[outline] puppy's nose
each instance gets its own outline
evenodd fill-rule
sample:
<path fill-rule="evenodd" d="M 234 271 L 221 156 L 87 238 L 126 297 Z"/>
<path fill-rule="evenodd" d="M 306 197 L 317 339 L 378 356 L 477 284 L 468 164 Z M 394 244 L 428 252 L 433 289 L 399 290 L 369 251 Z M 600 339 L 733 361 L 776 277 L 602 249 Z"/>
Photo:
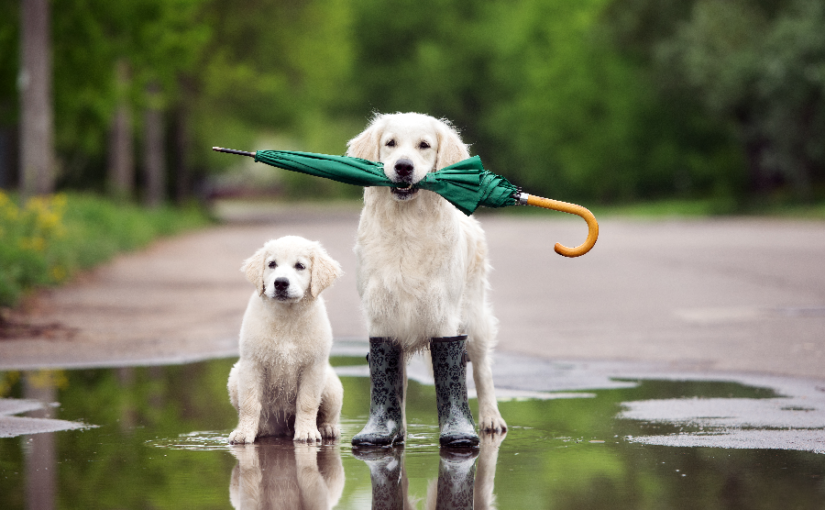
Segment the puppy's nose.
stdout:
<path fill-rule="evenodd" d="M 278 277 L 274 282 L 275 289 L 281 291 L 285 290 L 289 287 L 290 283 L 288 279 L 283 277 Z"/>
<path fill-rule="evenodd" d="M 404 158 L 397 161 L 394 167 L 397 175 L 402 178 L 406 178 L 412 175 L 414 168 L 412 161 L 408 159 Z"/>

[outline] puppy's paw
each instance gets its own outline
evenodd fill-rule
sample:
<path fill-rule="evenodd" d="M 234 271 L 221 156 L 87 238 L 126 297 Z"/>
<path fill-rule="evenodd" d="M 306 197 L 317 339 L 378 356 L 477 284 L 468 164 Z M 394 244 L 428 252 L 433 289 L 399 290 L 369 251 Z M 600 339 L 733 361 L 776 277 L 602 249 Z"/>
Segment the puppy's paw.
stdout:
<path fill-rule="evenodd" d="M 321 441 L 322 437 L 320 431 L 315 427 L 300 427 L 296 425 L 295 433 L 293 440 L 295 441 L 308 442 Z"/>
<path fill-rule="evenodd" d="M 245 430 L 239 428 L 234 430 L 229 436 L 229 440 L 228 440 L 230 444 L 242 444 L 253 443 L 255 439 L 255 434 Z"/>
<path fill-rule="evenodd" d="M 506 432 L 507 428 L 506 422 L 503 419 L 497 410 L 484 413 L 481 413 L 479 424 L 479 431 L 486 433 L 501 433 Z"/>
<path fill-rule="evenodd" d="M 323 439 L 336 439 L 340 437 L 340 429 L 338 425 L 335 425 L 326 423 L 319 426 L 319 430 Z"/>

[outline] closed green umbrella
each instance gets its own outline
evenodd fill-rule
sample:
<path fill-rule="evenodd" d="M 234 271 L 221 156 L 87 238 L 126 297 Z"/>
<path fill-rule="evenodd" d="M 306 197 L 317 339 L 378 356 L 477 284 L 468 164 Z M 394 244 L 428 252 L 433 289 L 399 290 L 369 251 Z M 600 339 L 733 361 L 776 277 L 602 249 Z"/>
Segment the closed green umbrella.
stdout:
<path fill-rule="evenodd" d="M 555 252 L 568 257 L 581 256 L 592 248 L 598 238 L 598 223 L 590 211 L 583 207 L 523 193 L 505 178 L 484 169 L 479 157 L 475 156 L 426 175 L 415 187 L 435 192 L 443 197 L 464 213 L 470 215 L 480 206 L 496 208 L 519 204 L 537 206 L 578 215 L 584 218 L 589 228 L 588 238 L 581 246 L 572 249 L 556 243 Z M 252 157 L 258 162 L 284 169 L 326 178 L 348 184 L 366 187 L 372 186 L 407 187 L 407 183 L 391 181 L 384 173 L 384 164 L 358 158 L 303 152 L 269 150 L 250 152 L 213 147 L 213 150 Z"/>

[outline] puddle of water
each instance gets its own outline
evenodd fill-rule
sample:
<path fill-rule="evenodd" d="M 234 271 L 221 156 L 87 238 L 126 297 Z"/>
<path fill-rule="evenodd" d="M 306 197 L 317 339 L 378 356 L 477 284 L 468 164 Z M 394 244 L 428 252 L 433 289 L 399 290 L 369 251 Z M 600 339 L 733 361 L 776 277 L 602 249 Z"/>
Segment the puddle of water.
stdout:
<path fill-rule="evenodd" d="M 748 417 L 748 410 L 769 407 L 784 420 L 784 413 L 813 416 L 823 411 L 814 396 L 731 382 L 693 381 L 613 380 L 609 389 L 592 389 L 577 398 L 569 391 L 557 399 L 528 399 L 510 387 L 511 400 L 500 402 L 500 409 L 511 428 L 501 443 L 487 438 L 473 454 L 438 449 L 434 388 L 411 380 L 407 410 L 409 431 L 406 447 L 376 451 L 353 451 L 348 441 L 365 423 L 369 404 L 369 379 L 361 377 L 341 377 L 345 388 L 341 443 L 312 446 L 293 444 L 291 440 L 267 439 L 249 446 L 228 446 L 225 441 L 238 419 L 226 396 L 226 378 L 234 360 L 218 360 L 176 366 L 63 371 L 51 418 L 95 425 L 99 427 L 0 439 L 0 508 L 271 508 L 329 507 L 353 509 L 374 508 L 399 508 L 403 501 L 411 508 L 469 508 L 466 503 L 475 499 L 476 508 L 744 509 L 771 508 L 822 509 L 825 505 L 825 454 L 768 447 L 744 448 L 728 440 L 701 446 L 684 438 L 717 437 L 731 427 L 730 416 Z M 810 419 L 794 431 L 814 435 L 809 441 L 825 441 L 820 421 Z M 758 436 L 772 429 L 770 419 L 741 430 Z M 356 357 L 335 359 L 337 365 L 363 365 Z M 22 384 L 12 383 L 9 396 L 22 398 Z"/>

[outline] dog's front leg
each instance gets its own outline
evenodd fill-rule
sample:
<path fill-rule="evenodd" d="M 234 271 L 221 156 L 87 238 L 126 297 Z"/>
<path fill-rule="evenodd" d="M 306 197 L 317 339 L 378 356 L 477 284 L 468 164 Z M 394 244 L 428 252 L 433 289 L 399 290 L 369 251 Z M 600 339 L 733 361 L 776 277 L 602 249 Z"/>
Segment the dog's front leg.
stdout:
<path fill-rule="evenodd" d="M 322 437 L 317 427 L 317 415 L 321 400 L 322 393 L 325 381 L 325 363 L 316 363 L 307 367 L 300 375 L 296 405 L 295 430 L 294 441 L 321 441 Z"/>
<path fill-rule="evenodd" d="M 229 443 L 234 444 L 251 443 L 255 441 L 259 428 L 260 417 L 262 408 L 262 387 L 264 383 L 264 374 L 262 368 L 256 363 L 241 360 L 238 365 L 238 405 L 239 418 L 238 425 L 229 437 Z"/>

